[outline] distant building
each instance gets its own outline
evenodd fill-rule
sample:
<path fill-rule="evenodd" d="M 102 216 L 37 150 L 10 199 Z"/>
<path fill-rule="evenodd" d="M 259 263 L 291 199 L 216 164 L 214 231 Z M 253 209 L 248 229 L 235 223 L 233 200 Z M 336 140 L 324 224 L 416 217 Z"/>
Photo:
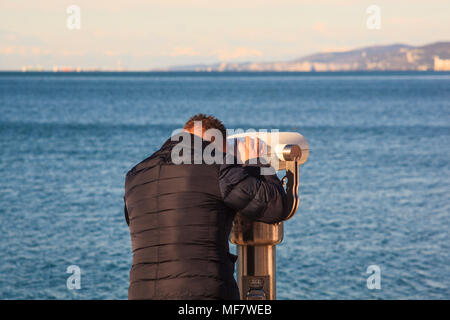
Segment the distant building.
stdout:
<path fill-rule="evenodd" d="M 450 71 L 450 59 L 441 59 L 437 56 L 434 56 L 434 70 L 437 71 Z"/>
<path fill-rule="evenodd" d="M 21 72 L 40 72 L 44 71 L 43 67 L 40 65 L 35 66 L 29 65 L 24 65 L 21 70 L 23 71 Z"/>

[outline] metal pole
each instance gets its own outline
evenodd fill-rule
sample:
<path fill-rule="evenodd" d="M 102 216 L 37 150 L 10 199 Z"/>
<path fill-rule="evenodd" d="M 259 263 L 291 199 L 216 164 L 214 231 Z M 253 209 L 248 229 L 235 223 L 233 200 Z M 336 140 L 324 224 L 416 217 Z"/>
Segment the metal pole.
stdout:
<path fill-rule="evenodd" d="M 276 250 L 275 246 L 283 240 L 283 222 L 275 224 L 267 224 L 260 222 L 253 222 L 237 214 L 234 220 L 230 240 L 233 243 L 237 245 L 238 253 L 238 270 L 237 275 L 240 292 L 240 298 L 243 300 L 274 300 L 276 297 Z M 299 180 L 299 162 L 298 160 L 301 156 L 301 149 L 296 145 L 285 145 L 283 152 L 283 157 L 285 161 L 286 168 L 286 188 L 288 208 L 288 215 L 285 220 L 290 219 L 294 215 L 298 208 L 299 202 L 298 192 Z"/>
<path fill-rule="evenodd" d="M 273 224 L 267 224 L 259 222 L 252 222 L 238 215 L 234 221 L 230 241 L 237 245 L 238 253 L 238 284 L 240 291 L 240 298 L 243 300 L 274 300 L 276 296 L 276 244 L 279 244 L 283 238 L 283 223 Z"/>

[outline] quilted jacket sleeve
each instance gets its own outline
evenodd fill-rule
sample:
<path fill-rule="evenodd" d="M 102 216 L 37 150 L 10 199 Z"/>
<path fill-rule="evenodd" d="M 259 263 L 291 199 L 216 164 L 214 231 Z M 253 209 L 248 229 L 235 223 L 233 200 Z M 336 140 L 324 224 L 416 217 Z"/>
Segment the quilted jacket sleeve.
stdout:
<path fill-rule="evenodd" d="M 226 165 L 222 165 L 220 169 L 219 179 L 219 183 L 223 199 L 226 205 L 247 218 L 256 221 L 268 223 L 275 223 L 284 220 L 287 216 L 286 193 L 281 183 L 276 174 L 270 175 L 260 175 L 260 167 L 256 166 Z"/>

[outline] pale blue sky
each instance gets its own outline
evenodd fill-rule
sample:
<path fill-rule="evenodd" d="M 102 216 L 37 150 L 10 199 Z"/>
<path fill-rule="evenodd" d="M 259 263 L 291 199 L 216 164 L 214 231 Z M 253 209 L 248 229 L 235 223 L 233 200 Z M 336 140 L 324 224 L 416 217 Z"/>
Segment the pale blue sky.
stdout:
<path fill-rule="evenodd" d="M 359 0 L 296 0 L 229 0 L 225 1 L 201 0 L 194 1 L 186 0 L 113 0 L 52 0 L 0 0 L 0 69 L 20 69 L 24 65 L 40 65 L 49 70 L 55 65 L 88 68 L 95 67 L 116 68 L 119 60 L 123 67 L 132 70 L 140 70 L 177 65 L 220 62 L 289 60 L 308 54 L 323 51 L 343 50 L 378 44 L 403 43 L 417 45 L 450 40 L 450 1 L 446 0 Z M 70 5 L 78 5 L 81 9 L 81 30 L 69 30 L 66 26 L 67 17 L 66 8 Z M 381 30 L 369 30 L 366 26 L 367 15 L 366 10 L 369 5 L 378 5 L 381 9 Z"/>

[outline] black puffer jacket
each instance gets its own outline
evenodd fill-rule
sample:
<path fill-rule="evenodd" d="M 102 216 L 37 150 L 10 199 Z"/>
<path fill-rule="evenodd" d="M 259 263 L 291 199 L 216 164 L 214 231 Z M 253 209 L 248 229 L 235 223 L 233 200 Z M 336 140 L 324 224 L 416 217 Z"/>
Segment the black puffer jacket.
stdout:
<path fill-rule="evenodd" d="M 233 275 L 236 256 L 230 254 L 228 240 L 234 216 L 237 211 L 248 218 L 272 224 L 286 218 L 286 194 L 277 176 L 259 176 L 259 168 L 238 165 L 200 164 L 188 164 L 174 165 L 171 160 L 171 150 L 179 142 L 168 140 L 161 149 L 137 165 L 127 173 L 125 185 L 125 216 L 130 229 L 133 255 L 133 263 L 130 274 L 129 299 L 239 299 L 239 293 Z M 202 140 L 199 146 L 206 147 L 209 143 Z M 192 135 L 192 139 L 199 139 Z"/>

